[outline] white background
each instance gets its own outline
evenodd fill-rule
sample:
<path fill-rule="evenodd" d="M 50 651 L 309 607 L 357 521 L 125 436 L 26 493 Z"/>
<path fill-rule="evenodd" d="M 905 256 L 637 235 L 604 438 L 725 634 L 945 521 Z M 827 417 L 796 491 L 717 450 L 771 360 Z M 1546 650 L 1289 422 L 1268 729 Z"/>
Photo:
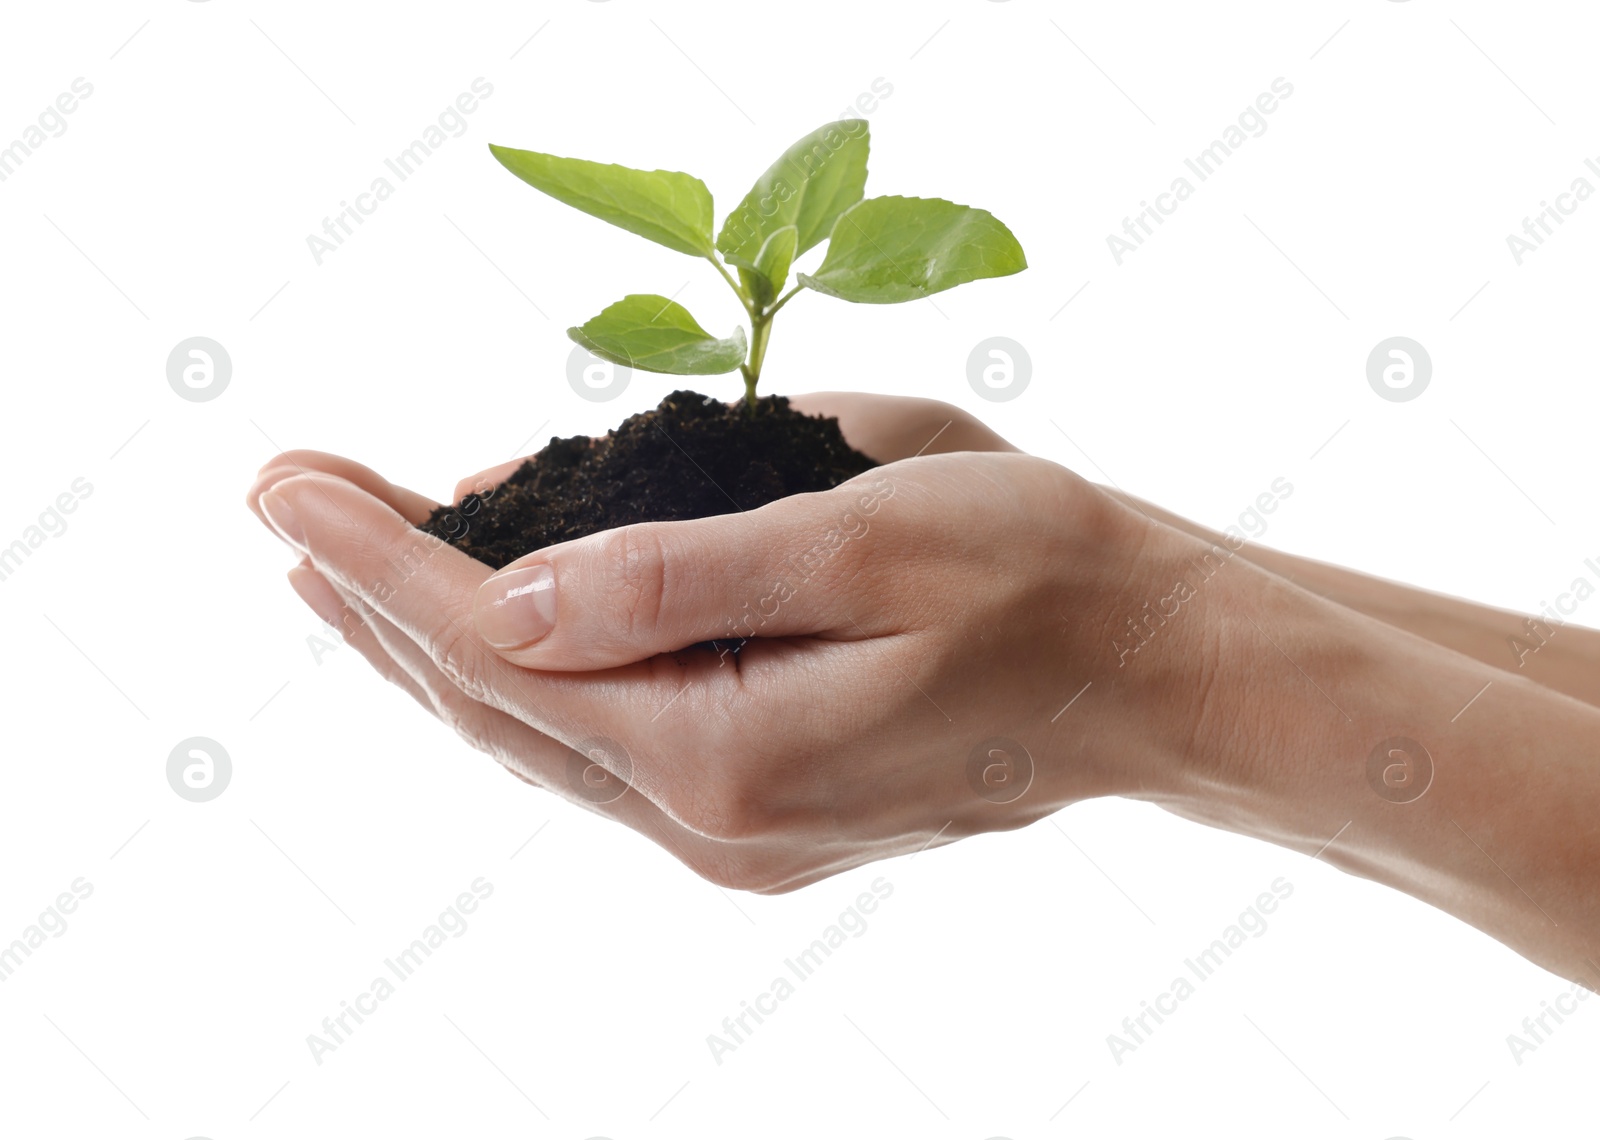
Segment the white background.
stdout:
<path fill-rule="evenodd" d="M 1105 6 L 981 3 L 315 5 L 151 2 L 9 6 L 0 26 L 0 142 L 19 136 L 80 75 L 94 92 L 1 186 L 4 546 L 79 477 L 94 492 L 0 589 L 9 712 L 0 842 L 0 942 L 10 942 L 80 875 L 94 893 L 0 988 L 0 1129 L 26 1136 L 281 1137 L 338 1135 L 1027 1137 L 1188 1133 L 1407 1138 L 1557 1133 L 1589 1116 L 1600 1012 L 1592 1001 L 1519 1066 L 1505 1037 L 1570 986 L 1451 918 L 1303 856 L 1112 800 L 770 898 L 719 893 L 641 838 L 512 780 L 383 684 L 349 647 L 314 657 L 319 624 L 282 580 L 292 557 L 241 505 L 256 466 L 284 447 L 336 450 L 439 498 L 467 474 L 560 434 L 598 433 L 658 400 L 669 380 L 640 373 L 618 401 L 584 402 L 565 383 L 566 329 L 628 291 L 677 294 L 719 336 L 740 314 L 710 268 L 567 210 L 511 178 L 486 152 L 488 141 L 701 176 L 726 210 L 781 149 L 883 80 L 867 192 L 941 196 L 991 209 L 1020 236 L 1026 273 L 895 308 L 799 297 L 776 326 L 767 391 L 840 387 L 935 396 L 970 408 L 1017 444 L 1220 528 L 1281 475 L 1293 483 L 1263 542 L 1531 613 L 1600 554 L 1592 523 L 1595 267 L 1600 206 L 1591 200 L 1519 267 L 1504 240 L 1600 156 L 1594 14 L 1588 6 L 1353 2 Z M 1272 921 L 1120 1066 L 1105 1040 L 1280 875 L 1295 887 Z M 880 874 L 894 887 L 870 923 L 720 1066 L 705 1041 Z M 305 1041 L 478 876 L 495 888 L 470 923 L 319 1066 Z M 1248 143 L 1119 267 L 1105 241 L 1281 75 L 1295 90 Z M 305 241 L 481 75 L 495 90 L 452 138 L 319 267 Z M 196 334 L 219 340 L 234 361 L 230 387 L 210 403 L 180 400 L 164 375 L 172 346 Z M 1367 352 L 1394 334 L 1426 345 L 1435 373 L 1422 398 L 1391 403 L 1367 385 Z M 235 772 L 219 799 L 194 805 L 167 787 L 167 753 L 191 735 L 224 744 Z M 990 403 L 967 385 L 967 353 L 990 335 L 1024 344 L 1034 375 L 1020 399 Z M 736 378 L 701 385 L 731 399 Z"/>

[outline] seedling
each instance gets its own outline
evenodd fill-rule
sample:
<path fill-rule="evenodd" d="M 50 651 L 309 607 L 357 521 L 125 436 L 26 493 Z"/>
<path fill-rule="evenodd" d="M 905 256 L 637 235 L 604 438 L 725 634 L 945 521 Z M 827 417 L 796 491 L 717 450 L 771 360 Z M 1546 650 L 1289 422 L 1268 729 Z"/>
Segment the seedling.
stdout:
<path fill-rule="evenodd" d="M 713 238 L 713 196 L 702 181 L 682 172 L 643 170 L 492 145 L 491 152 L 513 174 L 557 200 L 676 251 L 708 260 L 738 296 L 751 324 L 722 339 L 712 336 L 679 303 L 656 294 L 629 294 L 568 334 L 596 357 L 637 369 L 684 376 L 742 372 L 748 405 L 753 407 L 775 315 L 803 288 L 855 303 L 884 304 L 917 300 L 970 281 L 1013 274 L 1027 268 L 1023 251 L 1011 231 L 989 212 L 940 199 L 893 196 L 863 198 L 870 136 L 866 120 L 844 120 L 827 124 L 796 142 L 759 178 Z M 825 241 L 827 250 L 815 273 L 797 273 L 794 287 L 784 291 L 796 259 Z"/>

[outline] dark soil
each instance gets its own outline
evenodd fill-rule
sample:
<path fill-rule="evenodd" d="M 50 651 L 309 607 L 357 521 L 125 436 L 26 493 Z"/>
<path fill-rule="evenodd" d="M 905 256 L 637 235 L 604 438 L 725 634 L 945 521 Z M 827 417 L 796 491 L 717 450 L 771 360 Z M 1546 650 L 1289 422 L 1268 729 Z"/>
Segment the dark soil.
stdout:
<path fill-rule="evenodd" d="M 685 389 L 671 393 L 654 410 L 630 417 L 605 437 L 556 437 L 488 496 L 468 495 L 458 505 L 438 508 L 420 528 L 496 569 L 543 547 L 632 523 L 694 519 L 756 508 L 785 496 L 830 489 L 878 464 L 846 443 L 834 418 L 800 414 L 781 396 L 764 397 L 750 410 L 743 401 L 730 405 Z"/>

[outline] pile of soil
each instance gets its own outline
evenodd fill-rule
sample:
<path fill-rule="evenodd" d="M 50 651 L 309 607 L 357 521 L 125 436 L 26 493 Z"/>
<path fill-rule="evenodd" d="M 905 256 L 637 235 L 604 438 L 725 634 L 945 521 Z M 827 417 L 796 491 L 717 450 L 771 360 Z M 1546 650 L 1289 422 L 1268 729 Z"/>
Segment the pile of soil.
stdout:
<path fill-rule="evenodd" d="M 764 396 L 751 408 L 742 401 L 731 405 L 686 389 L 670 393 L 654 410 L 630 417 L 605 437 L 556 437 L 488 496 L 467 495 L 458 505 L 438 508 L 420 528 L 496 569 L 543 547 L 637 522 L 687 520 L 752 509 L 789 495 L 827 490 L 879 464 L 846 444 L 836 419 L 795 412 L 783 396 Z"/>

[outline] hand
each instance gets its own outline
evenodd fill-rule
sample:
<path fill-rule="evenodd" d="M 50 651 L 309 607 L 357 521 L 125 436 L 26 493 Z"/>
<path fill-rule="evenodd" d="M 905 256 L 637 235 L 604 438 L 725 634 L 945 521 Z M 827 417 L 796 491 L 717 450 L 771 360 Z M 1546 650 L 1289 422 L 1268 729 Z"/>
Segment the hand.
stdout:
<path fill-rule="evenodd" d="M 1153 787 L 1158 766 L 1183 751 L 1191 728 L 1159 657 L 1120 673 L 1107 627 L 1145 601 L 1149 535 L 1142 519 L 1062 468 L 1021 454 L 930 454 L 871 471 L 830 492 L 793 497 L 741 515 L 622 528 L 528 555 L 499 574 L 411 528 L 433 505 L 350 462 L 300 453 L 261 478 L 252 494 L 315 568 L 292 571 L 302 596 L 330 622 L 342 605 L 363 616 L 351 641 L 387 675 L 520 775 L 641 830 L 713 882 L 766 893 L 792 889 L 862 863 L 983 831 L 1022 826 L 1080 798 Z M 532 643 L 512 623 L 519 606 L 524 619 L 551 612 L 554 626 Z M 727 636 L 754 636 L 737 656 L 684 647 Z M 878 415 L 881 447 L 897 429 L 894 415 Z M 1092 677 L 1099 691 L 1062 710 Z M 1174 633 L 1165 660 L 1184 660 Z"/>
<path fill-rule="evenodd" d="M 1568 978 L 1591 978 L 1600 920 L 1592 884 L 1600 787 L 1592 757 L 1600 710 L 1334 603 L 1131 508 L 1055 466 L 1017 454 L 931 454 L 880 467 L 828 493 L 792 497 L 744 514 L 615 530 L 530 555 L 499 574 L 412 529 L 435 505 L 346 459 L 291 452 L 265 470 L 250 499 L 309 559 L 290 573 L 298 591 L 381 671 L 524 779 L 558 791 L 646 834 L 714 883 L 768 893 L 784 892 L 870 860 L 1026 823 L 1077 799 L 1111 793 L 1150 800 L 1189 819 L 1266 839 L 1431 902 Z M 1398 800 L 1372 781 L 1372 741 L 1421 740 L 1449 765 L 1418 797 Z M 738 657 L 678 648 L 717 636 L 730 611 L 746 615 L 756 636 Z M 548 604 L 552 627 L 519 649 L 507 615 Z M 515 575 L 555 587 L 504 597 Z"/>

